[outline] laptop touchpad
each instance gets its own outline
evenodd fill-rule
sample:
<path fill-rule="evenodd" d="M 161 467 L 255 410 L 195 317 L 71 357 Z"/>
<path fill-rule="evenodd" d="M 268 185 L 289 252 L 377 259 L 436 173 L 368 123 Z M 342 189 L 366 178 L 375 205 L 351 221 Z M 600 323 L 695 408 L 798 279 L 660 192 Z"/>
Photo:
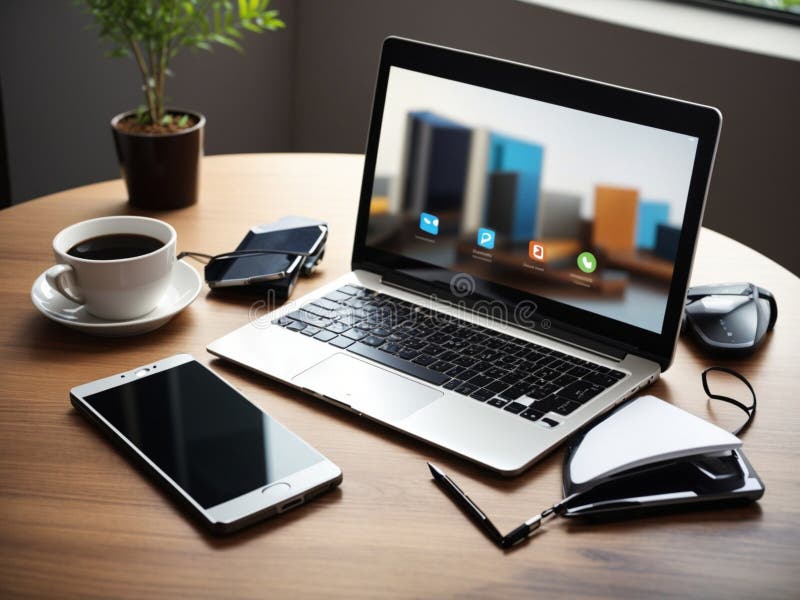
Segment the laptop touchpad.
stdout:
<path fill-rule="evenodd" d="M 348 405 L 360 412 L 384 421 L 397 422 L 405 418 L 444 395 L 441 391 L 345 354 L 337 353 L 296 376 L 291 380 L 294 384 Z"/>

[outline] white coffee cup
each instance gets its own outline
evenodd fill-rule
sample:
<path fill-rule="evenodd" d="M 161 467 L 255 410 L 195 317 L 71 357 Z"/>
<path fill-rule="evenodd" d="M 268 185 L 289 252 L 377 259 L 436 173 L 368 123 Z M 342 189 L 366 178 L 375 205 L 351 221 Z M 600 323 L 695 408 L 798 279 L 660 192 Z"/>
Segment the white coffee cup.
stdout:
<path fill-rule="evenodd" d="M 53 241 L 53 250 L 57 264 L 46 271 L 45 276 L 48 284 L 68 299 L 84 306 L 88 312 L 100 318 L 112 320 L 129 320 L 145 315 L 153 310 L 168 290 L 174 265 L 176 261 L 176 233 L 173 227 L 167 223 L 156 219 L 136 216 L 111 216 L 93 219 L 71 225 L 57 234 Z M 163 242 L 163 246 L 149 253 L 129 258 L 106 260 L 94 260 L 72 256 L 67 253 L 77 244 L 92 238 L 113 234 L 137 234 L 151 237 Z"/>

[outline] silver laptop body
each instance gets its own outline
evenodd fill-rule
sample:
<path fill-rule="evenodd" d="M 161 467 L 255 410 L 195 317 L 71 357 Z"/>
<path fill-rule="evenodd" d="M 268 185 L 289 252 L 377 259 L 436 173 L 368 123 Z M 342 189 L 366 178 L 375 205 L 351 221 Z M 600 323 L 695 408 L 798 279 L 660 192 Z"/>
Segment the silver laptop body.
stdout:
<path fill-rule="evenodd" d="M 572 434 L 651 383 L 671 363 L 720 123 L 717 110 L 498 60 L 391 37 L 384 44 L 366 160 L 352 271 L 316 290 L 254 320 L 208 345 L 208 352 L 505 475 L 517 475 Z M 696 141 L 685 179 L 683 218 L 672 228 L 657 219 L 663 210 L 638 197 L 634 249 L 604 249 L 595 259 L 597 271 L 589 275 L 574 268 L 575 255 L 585 247 L 570 238 L 542 242 L 551 256 L 565 249 L 570 261 L 537 263 L 532 245 L 528 259 L 521 248 L 542 229 L 535 227 L 521 237 L 501 211 L 511 205 L 519 222 L 527 200 L 519 191 L 509 205 L 507 184 L 480 192 L 488 208 L 464 207 L 454 217 L 430 190 L 445 185 L 430 178 L 420 184 L 417 143 L 425 143 L 430 157 L 449 149 L 451 157 L 464 153 L 468 173 L 473 175 L 477 129 L 459 135 L 464 126 L 411 109 L 403 113 L 405 132 L 394 135 L 403 148 L 394 159 L 382 162 L 381 129 L 389 126 L 399 81 L 420 74 L 414 97 L 425 99 L 424 78 L 436 78 L 430 85 L 467 85 L 535 99 L 522 82 L 528 78 L 551 99 L 581 91 L 578 110 L 623 116 L 629 101 L 633 122 L 640 122 L 646 108 L 667 124 L 683 116 L 688 131 L 674 133 Z M 474 338 L 484 340 L 501 333 L 502 348 L 511 348 L 525 360 L 527 347 L 536 357 L 559 357 L 550 361 L 594 382 L 607 379 L 598 374 L 615 374 L 616 379 L 586 401 L 572 395 L 574 404 L 554 406 L 535 419 L 523 417 L 537 402 L 525 393 L 518 399 L 474 397 L 470 385 L 454 389 L 451 377 L 432 374 L 444 372 L 444 363 L 416 364 L 399 370 L 390 363 L 398 356 L 390 335 L 367 347 L 376 337 L 363 328 L 349 348 L 334 346 L 324 327 L 298 321 L 296 316 L 310 306 L 315 318 L 336 318 L 358 329 L 361 299 L 389 307 L 404 305 L 402 320 L 412 328 L 415 314 L 428 315 L 427 325 L 413 330 L 431 334 L 431 313 L 442 323 L 463 323 L 447 330 L 490 332 Z M 626 191 L 593 189 L 586 204 L 595 211 L 594 235 L 581 243 L 603 248 L 603 234 L 613 245 L 616 226 L 630 247 L 629 225 L 599 223 L 619 202 L 620 222 L 630 218 Z M 531 271 L 531 286 L 542 284 L 555 293 L 512 293 L 516 306 L 501 292 Z M 536 144 L 496 136 L 509 155 L 535 148 Z M 382 164 L 399 165 L 400 176 L 377 184 Z M 570 234 L 584 223 L 559 226 L 555 209 L 547 227 Z M 463 225 L 468 218 L 494 225 L 474 239 L 474 229 Z M 520 319 L 514 307 L 529 300 L 536 318 Z M 489 280 L 496 272 L 485 270 L 486 256 L 504 278 L 501 288 Z M 508 258 L 516 251 L 527 266 L 516 275 Z M 390 254 L 404 255 L 390 266 L 383 259 Z M 530 366 L 529 385 L 537 373 L 553 373 Z M 520 190 L 527 175 L 524 169 L 516 178 Z M 386 351 L 386 360 L 373 360 L 376 351 Z M 334 339 L 344 340 L 346 332 L 339 326 Z M 496 177 L 480 177 L 489 188 Z M 598 287 L 584 293 L 585 280 Z M 559 211 L 574 220 L 575 209 Z M 680 235 L 670 251 L 669 236 Z M 418 169 L 413 182 L 407 172 Z"/>

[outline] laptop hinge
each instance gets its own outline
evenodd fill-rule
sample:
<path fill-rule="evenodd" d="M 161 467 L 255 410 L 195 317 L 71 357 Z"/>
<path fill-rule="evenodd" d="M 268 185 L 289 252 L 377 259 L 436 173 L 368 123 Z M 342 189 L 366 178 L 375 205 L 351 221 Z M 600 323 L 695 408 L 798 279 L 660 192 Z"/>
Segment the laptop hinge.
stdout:
<path fill-rule="evenodd" d="M 627 355 L 626 351 L 613 344 L 611 340 L 606 342 L 583 335 L 556 324 L 552 320 L 545 317 L 538 318 L 529 326 L 511 321 L 499 320 L 496 316 L 475 310 L 463 301 L 454 302 L 438 295 L 434 289 L 428 292 L 404 284 L 383 274 L 380 281 L 384 285 L 405 291 L 443 305 L 455 307 L 498 324 L 513 327 L 527 332 L 546 337 L 605 358 L 621 362 Z"/>

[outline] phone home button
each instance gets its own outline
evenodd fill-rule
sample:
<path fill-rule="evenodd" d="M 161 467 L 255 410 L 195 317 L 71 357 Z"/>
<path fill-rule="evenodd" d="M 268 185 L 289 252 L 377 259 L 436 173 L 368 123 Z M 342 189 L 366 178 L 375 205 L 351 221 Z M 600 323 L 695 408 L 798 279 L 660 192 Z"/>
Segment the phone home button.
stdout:
<path fill-rule="evenodd" d="M 261 490 L 263 494 L 279 495 L 287 492 L 291 489 L 291 485 L 286 482 L 276 482 L 265 487 Z"/>

